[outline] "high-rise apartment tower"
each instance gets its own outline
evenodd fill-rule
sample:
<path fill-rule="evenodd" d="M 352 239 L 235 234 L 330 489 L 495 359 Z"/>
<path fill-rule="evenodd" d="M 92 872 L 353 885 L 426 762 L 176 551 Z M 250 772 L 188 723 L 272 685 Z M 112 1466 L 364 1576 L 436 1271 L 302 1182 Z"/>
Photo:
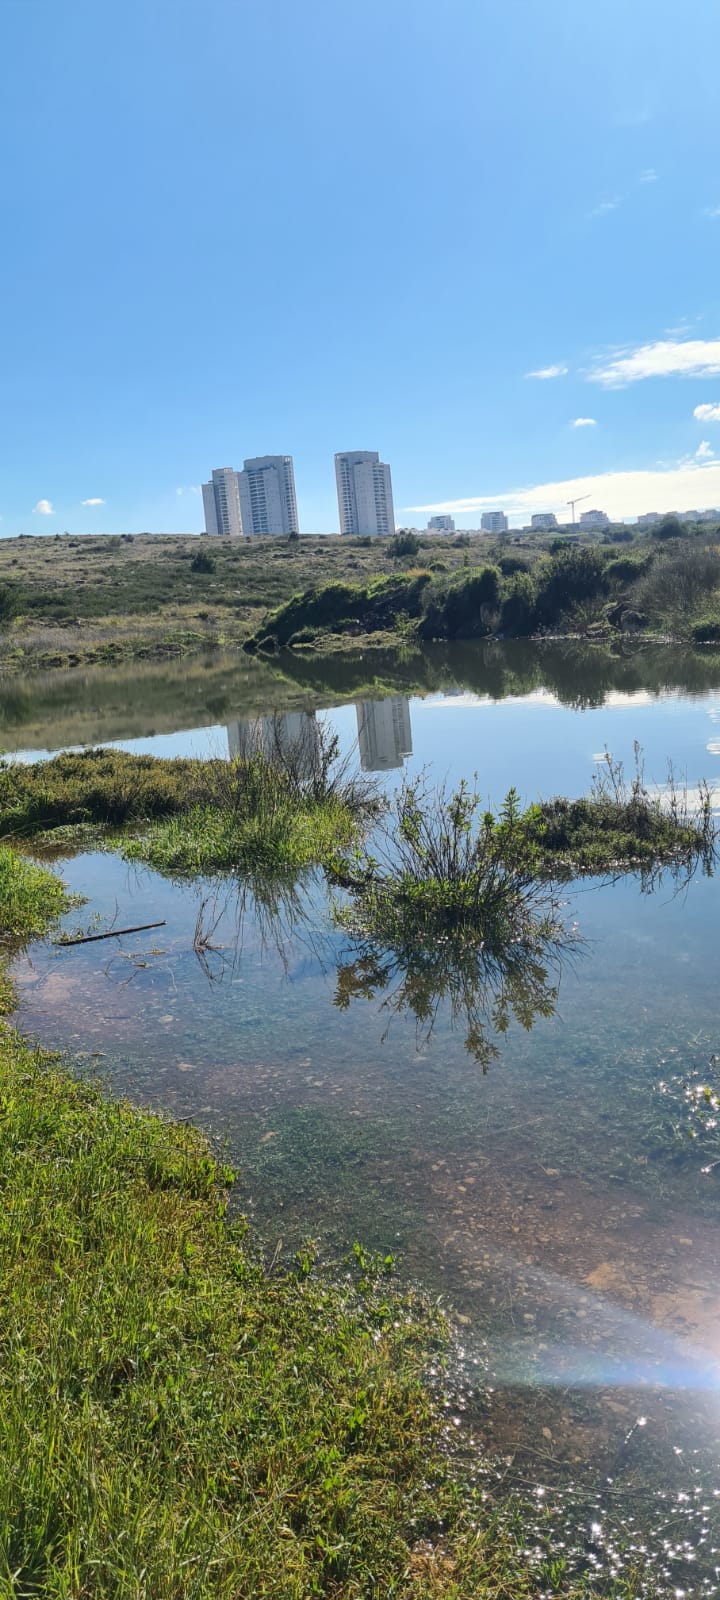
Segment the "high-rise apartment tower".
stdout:
<path fill-rule="evenodd" d="M 202 491 L 206 530 L 208 534 L 227 536 L 240 536 L 243 532 L 243 527 L 238 489 L 238 480 L 236 472 L 230 468 L 213 470 L 210 482 L 202 484 Z"/>
<path fill-rule="evenodd" d="M 299 532 L 292 456 L 266 456 L 245 460 L 243 470 L 237 474 L 243 531 L 248 535 L 291 535 Z"/>
<path fill-rule="evenodd" d="M 380 462 L 378 452 L 356 451 L 335 454 L 335 463 L 341 534 L 353 535 L 385 535 L 394 533 L 395 528 L 390 466 L 386 463 Z"/>

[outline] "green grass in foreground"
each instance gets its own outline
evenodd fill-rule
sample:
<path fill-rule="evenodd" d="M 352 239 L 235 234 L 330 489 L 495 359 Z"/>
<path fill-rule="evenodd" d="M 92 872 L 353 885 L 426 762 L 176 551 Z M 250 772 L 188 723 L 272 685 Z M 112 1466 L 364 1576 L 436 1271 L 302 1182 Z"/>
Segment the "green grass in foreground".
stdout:
<path fill-rule="evenodd" d="M 67 893 L 60 879 L 52 872 L 18 855 L 6 846 L 0 846 L 0 937 L 21 940 L 41 936 L 46 932 L 48 925 L 58 918 L 69 905 Z"/>
<path fill-rule="evenodd" d="M 105 1099 L 9 1033 L 0 1039 L 0 1351 L 0 1594 L 52 1597 L 259 1597 L 445 1595 L 527 1593 L 530 1585 L 509 1538 L 466 1528 L 438 1446 L 439 1420 L 421 1378 L 426 1353 L 443 1335 L 437 1316 L 413 1296 L 401 1296 L 372 1274 L 359 1288 L 296 1276 L 268 1276 L 250 1247 L 244 1223 L 230 1223 L 226 1213 L 228 1174 L 213 1158 L 201 1134 Z"/>

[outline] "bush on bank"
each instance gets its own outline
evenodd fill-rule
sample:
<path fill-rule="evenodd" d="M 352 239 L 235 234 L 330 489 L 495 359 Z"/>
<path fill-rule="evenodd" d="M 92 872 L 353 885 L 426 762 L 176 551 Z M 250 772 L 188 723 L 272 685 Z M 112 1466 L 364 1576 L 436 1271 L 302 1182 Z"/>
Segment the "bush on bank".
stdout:
<path fill-rule="evenodd" d="M 643 625 L 691 635 L 696 617 L 708 615 L 708 602 L 720 612 L 720 552 L 701 538 L 683 538 L 619 555 L 611 545 L 575 546 L 561 543 L 548 554 L 541 554 L 529 571 L 513 560 L 447 573 L 431 571 L 379 579 L 364 584 L 334 583 L 305 591 L 266 615 L 262 625 L 246 643 L 247 650 L 270 650 L 312 642 L 330 634 L 371 634 L 393 632 L 426 641 L 471 639 L 499 633 L 515 637 L 585 628 L 591 621 L 622 629 L 624 618 L 641 618 Z"/>

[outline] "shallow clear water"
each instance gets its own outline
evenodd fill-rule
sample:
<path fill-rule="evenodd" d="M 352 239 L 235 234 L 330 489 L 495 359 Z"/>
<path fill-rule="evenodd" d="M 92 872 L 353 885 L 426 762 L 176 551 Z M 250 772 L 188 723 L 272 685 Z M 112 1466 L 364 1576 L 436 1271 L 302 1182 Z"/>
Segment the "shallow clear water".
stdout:
<path fill-rule="evenodd" d="M 117 917 L 117 926 L 165 918 L 159 931 L 70 949 L 36 945 L 17 961 L 22 1027 L 74 1051 L 92 1054 L 115 1087 L 207 1125 L 240 1164 L 239 1204 L 253 1213 L 271 1249 L 292 1250 L 308 1234 L 319 1240 L 321 1258 L 336 1259 L 357 1240 L 396 1255 L 400 1271 L 447 1298 L 460 1332 L 448 1384 L 449 1405 L 488 1494 L 535 1491 L 542 1538 L 549 1527 L 573 1564 L 608 1575 L 621 1544 L 647 1548 L 664 1587 L 689 1594 L 717 1592 L 720 1486 L 720 1134 L 700 1126 L 693 1095 L 698 1086 L 720 1087 L 717 987 L 718 884 L 699 875 L 681 894 L 667 880 L 649 895 L 634 881 L 569 888 L 564 914 L 584 943 L 547 976 L 547 995 L 531 1030 L 512 1017 L 486 1074 L 465 1048 L 463 1021 L 440 1004 L 431 1033 L 388 990 L 364 997 L 347 976 L 357 952 L 333 924 L 323 884 L 309 874 L 279 906 L 228 883 L 177 884 L 106 855 L 84 854 L 60 864 L 64 878 L 90 902 L 69 923 Z M 578 652 L 506 646 L 383 664 L 382 685 L 401 693 L 343 704 L 342 671 L 332 663 L 276 667 L 212 667 L 206 702 L 178 678 L 177 713 L 164 675 L 160 733 L 148 674 L 123 713 L 114 680 L 78 683 L 77 743 L 86 738 L 92 700 L 93 735 L 160 752 L 242 749 L 250 718 L 285 710 L 289 735 L 313 743 L 315 715 L 331 718 L 344 748 L 389 786 L 425 767 L 431 780 L 477 773 L 481 791 L 497 803 L 512 783 L 526 796 L 585 792 L 602 749 L 628 760 L 638 739 L 650 779 L 663 782 L 669 757 L 691 786 L 720 772 L 720 656 L 654 654 L 615 663 Z M 37 698 L 15 707 L 12 742 L 27 759 L 72 740 L 72 686 L 60 714 Z M 201 961 L 192 948 L 201 903 L 214 946 Z"/>

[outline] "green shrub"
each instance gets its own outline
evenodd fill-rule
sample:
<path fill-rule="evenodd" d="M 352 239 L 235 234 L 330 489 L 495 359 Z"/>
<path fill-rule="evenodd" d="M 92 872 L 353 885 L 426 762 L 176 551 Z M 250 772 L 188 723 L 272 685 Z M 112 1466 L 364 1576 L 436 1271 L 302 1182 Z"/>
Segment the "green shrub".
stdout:
<path fill-rule="evenodd" d="M 651 528 L 651 537 L 656 540 L 663 541 L 685 537 L 687 533 L 687 528 L 675 514 L 666 516 Z"/>
<path fill-rule="evenodd" d="M 18 592 L 14 585 L 6 583 L 0 583 L 0 624 L 8 622 L 18 612 L 19 599 Z"/>
<path fill-rule="evenodd" d="M 715 616 L 697 621 L 692 627 L 691 636 L 695 643 L 714 643 L 720 641 L 720 620 Z"/>
<path fill-rule="evenodd" d="M 619 556 L 609 560 L 605 568 L 605 576 L 609 586 L 622 585 L 634 582 L 646 573 L 651 567 L 654 557 L 653 550 L 630 555 Z"/>
<path fill-rule="evenodd" d="M 196 573 L 211 574 L 215 572 L 216 568 L 216 562 L 214 557 L 208 550 L 202 549 L 193 555 L 190 564 L 190 570 Z"/>
<path fill-rule="evenodd" d="M 304 592 L 267 615 L 245 647 L 266 649 L 286 646 L 297 636 L 306 639 L 322 633 L 343 632 L 354 627 L 369 631 L 388 629 L 401 616 L 418 617 L 422 609 L 424 592 L 432 580 L 429 572 L 423 570 L 400 575 L 377 576 L 364 585 L 335 582 Z"/>
<path fill-rule="evenodd" d="M 535 623 L 535 591 L 532 579 L 528 572 L 516 572 L 504 586 L 500 615 L 500 627 L 503 632 L 514 636 L 523 637 L 532 633 Z"/>
<path fill-rule="evenodd" d="M 461 577 L 433 587 L 428 600 L 426 613 L 419 627 L 420 637 L 427 640 L 443 638 L 452 639 L 467 639 L 487 635 L 491 630 L 489 614 L 497 609 L 500 595 L 500 574 L 496 567 L 488 565 L 478 569 L 471 569 Z"/>
<path fill-rule="evenodd" d="M 502 576 L 506 577 L 510 577 L 517 573 L 526 573 L 530 571 L 530 565 L 528 561 L 522 557 L 511 555 L 502 555 L 497 563 Z"/>
<path fill-rule="evenodd" d="M 701 607 L 704 612 L 720 584 L 720 553 L 713 547 L 684 540 L 657 552 L 655 560 L 640 581 L 633 595 L 633 600 L 640 609 L 659 620 L 669 619 L 686 624 Z"/>
<path fill-rule="evenodd" d="M 536 570 L 537 592 L 536 602 L 538 623 L 542 626 L 549 627 L 577 606 L 600 598 L 606 590 L 604 554 L 596 547 L 584 548 L 566 547 L 558 550 L 548 559 L 539 564 Z"/>
<path fill-rule="evenodd" d="M 412 557 L 416 556 L 420 549 L 420 541 L 416 534 L 410 529 L 402 529 L 389 541 L 387 548 L 389 553 L 393 558 Z"/>

